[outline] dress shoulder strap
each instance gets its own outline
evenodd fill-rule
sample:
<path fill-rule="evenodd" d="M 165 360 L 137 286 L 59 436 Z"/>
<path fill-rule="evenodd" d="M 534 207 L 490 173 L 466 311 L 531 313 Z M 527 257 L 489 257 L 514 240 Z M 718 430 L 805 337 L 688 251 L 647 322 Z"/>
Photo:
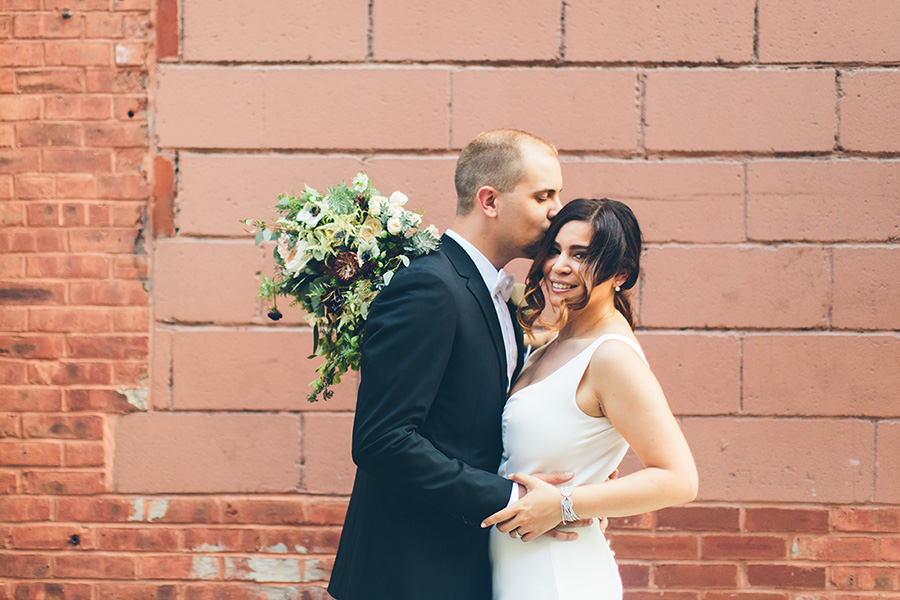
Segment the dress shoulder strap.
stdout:
<path fill-rule="evenodd" d="M 632 348 L 639 357 L 649 366 L 649 364 L 641 348 L 637 342 L 626 336 L 618 334 L 604 334 L 595 340 L 589 347 L 591 349 L 591 356 L 596 348 L 603 343 L 610 340 L 617 340 L 625 343 Z"/>

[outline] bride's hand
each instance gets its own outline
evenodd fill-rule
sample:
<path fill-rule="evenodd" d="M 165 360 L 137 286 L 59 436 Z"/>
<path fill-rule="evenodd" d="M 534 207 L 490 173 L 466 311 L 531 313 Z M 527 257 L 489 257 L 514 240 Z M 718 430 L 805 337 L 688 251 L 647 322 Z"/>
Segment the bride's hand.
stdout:
<path fill-rule="evenodd" d="M 498 530 L 526 542 L 532 540 L 557 526 L 561 521 L 561 497 L 558 488 L 533 476 L 521 473 L 515 473 L 509 479 L 525 486 L 527 491 L 525 496 L 513 504 L 490 516 L 482 524 L 482 528 L 496 525 Z"/>

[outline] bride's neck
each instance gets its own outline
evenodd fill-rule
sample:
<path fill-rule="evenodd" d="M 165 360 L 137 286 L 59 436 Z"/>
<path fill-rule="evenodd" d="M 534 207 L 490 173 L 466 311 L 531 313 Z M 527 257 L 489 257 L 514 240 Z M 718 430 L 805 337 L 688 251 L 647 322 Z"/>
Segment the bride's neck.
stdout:
<path fill-rule="evenodd" d="M 596 301 L 592 298 L 584 308 L 578 311 L 570 311 L 565 326 L 560 330 L 558 338 L 561 341 L 585 337 L 595 332 L 604 325 L 612 317 L 618 313 L 614 302 L 614 298 L 611 294 L 609 297 Z"/>

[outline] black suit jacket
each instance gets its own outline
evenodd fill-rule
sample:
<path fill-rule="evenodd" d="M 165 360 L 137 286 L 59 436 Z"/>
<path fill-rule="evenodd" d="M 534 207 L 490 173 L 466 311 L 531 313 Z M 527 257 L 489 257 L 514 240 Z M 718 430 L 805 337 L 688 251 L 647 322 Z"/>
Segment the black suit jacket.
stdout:
<path fill-rule="evenodd" d="M 373 303 L 363 336 L 360 386 L 353 432 L 352 453 L 358 469 L 328 591 L 338 600 L 491 600 L 491 583 L 487 530 L 479 528 L 481 520 L 507 505 L 512 483 L 496 474 L 502 454 L 501 417 L 507 390 L 507 368 L 502 336 L 493 302 L 474 263 L 456 242 L 444 235 L 441 250 L 414 260 L 409 267 L 400 270 Z M 522 362 L 521 331 L 516 327 L 520 366 Z"/>

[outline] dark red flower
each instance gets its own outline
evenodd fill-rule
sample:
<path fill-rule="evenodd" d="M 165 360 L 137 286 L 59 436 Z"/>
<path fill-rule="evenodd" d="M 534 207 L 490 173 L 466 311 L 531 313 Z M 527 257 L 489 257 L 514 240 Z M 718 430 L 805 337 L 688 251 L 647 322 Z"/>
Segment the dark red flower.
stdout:
<path fill-rule="evenodd" d="M 358 278 L 361 272 L 357 253 L 350 251 L 339 254 L 330 260 L 324 270 L 342 282 L 347 283 L 351 282 Z"/>

